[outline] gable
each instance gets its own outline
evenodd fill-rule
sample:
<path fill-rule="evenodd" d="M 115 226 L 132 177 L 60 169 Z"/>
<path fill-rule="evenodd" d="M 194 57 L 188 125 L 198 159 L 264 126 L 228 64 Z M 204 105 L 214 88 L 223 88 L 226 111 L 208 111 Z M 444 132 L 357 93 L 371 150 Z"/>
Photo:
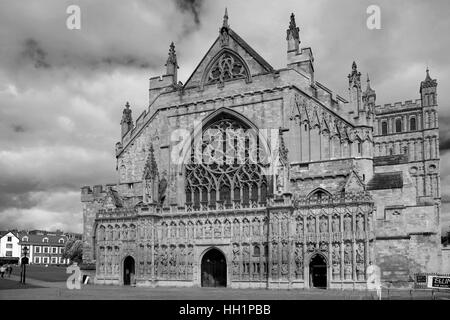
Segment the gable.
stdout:
<path fill-rule="evenodd" d="M 228 28 L 226 42 L 222 35 L 218 37 L 184 85 L 184 88 L 202 87 L 205 85 L 215 85 L 220 81 L 217 81 L 221 75 L 219 73 L 222 66 L 234 68 L 235 72 L 231 72 L 231 77 L 225 76 L 225 82 L 243 78 L 247 82 L 251 81 L 252 76 L 269 73 L 273 72 L 273 67 L 267 62 L 238 35 L 232 29 Z M 213 68 L 216 68 L 215 76 L 211 77 Z"/>
<path fill-rule="evenodd" d="M 364 184 L 358 175 L 353 171 L 352 171 L 349 176 L 346 183 L 344 188 L 345 192 L 360 192 L 364 191 Z"/>

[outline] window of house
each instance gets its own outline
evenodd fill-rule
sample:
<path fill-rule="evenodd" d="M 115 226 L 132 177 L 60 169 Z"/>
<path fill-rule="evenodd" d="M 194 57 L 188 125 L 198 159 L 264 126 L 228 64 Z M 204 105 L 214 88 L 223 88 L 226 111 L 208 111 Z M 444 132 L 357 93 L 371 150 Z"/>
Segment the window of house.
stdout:
<path fill-rule="evenodd" d="M 266 245 L 268 244 L 264 245 L 264 256 L 268 256 L 268 245 Z"/>
<path fill-rule="evenodd" d="M 43 262 L 44 264 L 48 264 L 48 260 L 49 262 L 48 257 L 43 257 Z"/>
<path fill-rule="evenodd" d="M 28 240 L 28 236 L 27 238 L 26 236 L 22 238 L 23 243 L 24 242 L 27 242 Z"/>
<path fill-rule="evenodd" d="M 42 242 L 47 243 L 48 243 L 48 238 L 43 238 Z"/>
<path fill-rule="evenodd" d="M 410 131 L 416 131 L 417 129 L 417 125 L 415 116 L 414 118 L 413 116 L 410 120 Z"/>
<path fill-rule="evenodd" d="M 388 133 L 388 126 L 387 121 L 383 121 L 382 124 L 382 135 L 387 135 Z"/>
<path fill-rule="evenodd" d="M 402 131 L 402 123 L 401 119 L 396 119 L 395 125 L 396 129 L 396 133 L 401 133 Z"/>
<path fill-rule="evenodd" d="M 64 238 L 63 240 L 62 238 L 57 241 L 60 243 L 64 243 Z"/>
<path fill-rule="evenodd" d="M 6 251 L 6 257 L 12 257 L 12 251 Z"/>
<path fill-rule="evenodd" d="M 358 140 L 357 145 L 357 151 L 359 155 L 362 153 L 362 145 Z"/>
<path fill-rule="evenodd" d="M 10 236 L 7 237 L 7 242 L 11 242 L 12 241 L 12 237 Z"/>
<path fill-rule="evenodd" d="M 35 253 L 40 253 L 41 251 L 41 247 L 39 246 L 35 246 Z"/>
<path fill-rule="evenodd" d="M 52 247 L 52 253 L 55 254 L 57 253 L 57 248 L 56 247 Z"/>
<path fill-rule="evenodd" d="M 12 249 L 12 243 L 7 243 L 6 246 L 6 248 L 11 249 Z"/>
<path fill-rule="evenodd" d="M 41 260 L 41 258 L 39 257 L 34 257 L 34 263 L 39 264 L 40 264 Z"/>
<path fill-rule="evenodd" d="M 58 263 L 57 262 L 57 258 L 56 257 L 52 257 L 51 259 L 51 263 L 54 264 Z"/>
<path fill-rule="evenodd" d="M 43 250 L 44 253 L 49 253 L 49 248 L 48 247 L 44 247 Z"/>
<path fill-rule="evenodd" d="M 59 253 L 62 254 L 63 253 L 63 249 L 65 248 L 61 247 L 59 249 Z"/>

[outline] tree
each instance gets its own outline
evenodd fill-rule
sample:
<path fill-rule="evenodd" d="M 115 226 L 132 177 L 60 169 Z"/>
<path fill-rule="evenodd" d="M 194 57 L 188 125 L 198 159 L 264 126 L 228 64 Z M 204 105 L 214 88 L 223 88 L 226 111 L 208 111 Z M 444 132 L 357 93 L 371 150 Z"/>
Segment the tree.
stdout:
<path fill-rule="evenodd" d="M 82 246 L 83 244 L 81 240 L 68 240 L 66 243 L 63 255 L 63 258 L 69 259 L 72 262 L 82 263 L 82 254 L 83 253 Z"/>

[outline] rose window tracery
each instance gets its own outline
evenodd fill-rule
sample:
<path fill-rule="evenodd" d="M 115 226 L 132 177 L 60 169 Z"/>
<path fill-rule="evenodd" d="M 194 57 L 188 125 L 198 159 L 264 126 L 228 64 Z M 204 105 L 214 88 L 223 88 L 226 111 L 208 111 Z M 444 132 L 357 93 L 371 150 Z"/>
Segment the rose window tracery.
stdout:
<path fill-rule="evenodd" d="M 206 128 L 203 132 L 199 142 L 192 142 L 190 161 L 185 165 L 186 189 L 186 202 L 198 208 L 202 203 L 214 207 L 219 200 L 229 206 L 232 202 L 245 204 L 262 202 L 266 203 L 267 189 L 267 179 L 262 173 L 262 168 L 264 149 L 255 132 L 236 119 L 225 118 L 218 119 Z"/>

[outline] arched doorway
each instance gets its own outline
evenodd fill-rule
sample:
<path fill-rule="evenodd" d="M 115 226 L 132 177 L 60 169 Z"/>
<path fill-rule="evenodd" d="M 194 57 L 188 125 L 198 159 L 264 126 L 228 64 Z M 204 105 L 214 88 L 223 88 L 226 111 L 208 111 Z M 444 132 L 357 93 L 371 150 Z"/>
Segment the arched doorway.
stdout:
<path fill-rule="evenodd" d="M 135 263 L 134 259 L 130 256 L 127 256 L 124 261 L 123 276 L 123 284 L 125 285 L 129 285 L 133 283 L 134 283 L 135 269 Z"/>
<path fill-rule="evenodd" d="M 310 287 L 313 288 L 321 288 L 326 289 L 327 287 L 327 264 L 325 258 L 320 254 L 316 254 L 311 258 L 309 266 L 310 282 Z"/>
<path fill-rule="evenodd" d="M 206 252 L 203 257 L 201 263 L 201 283 L 202 287 L 226 287 L 227 280 L 226 267 L 226 261 L 225 257 L 222 252 L 217 249 L 213 248 Z"/>

